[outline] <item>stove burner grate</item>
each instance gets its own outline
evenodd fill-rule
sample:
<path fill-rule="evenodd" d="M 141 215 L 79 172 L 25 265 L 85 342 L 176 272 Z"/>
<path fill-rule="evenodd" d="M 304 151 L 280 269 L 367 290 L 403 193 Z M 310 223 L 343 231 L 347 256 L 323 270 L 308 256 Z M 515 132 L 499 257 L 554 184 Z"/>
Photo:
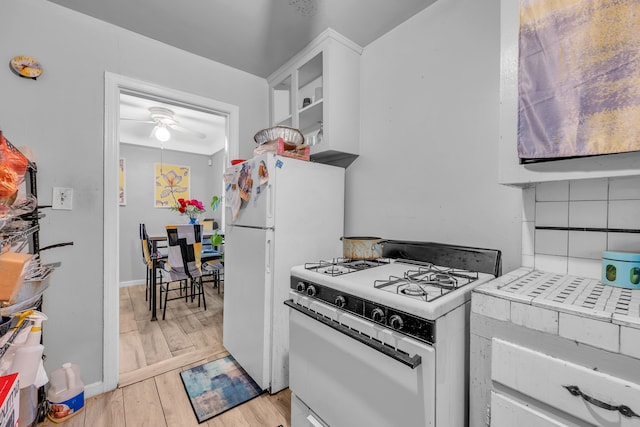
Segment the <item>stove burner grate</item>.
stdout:
<path fill-rule="evenodd" d="M 382 289 L 415 298 L 423 299 L 426 301 L 432 301 L 458 288 L 474 281 L 478 279 L 478 273 L 450 268 L 439 267 L 428 264 L 429 265 L 420 266 L 416 269 L 410 269 L 405 272 L 403 277 L 391 276 L 386 280 L 376 280 L 374 283 L 375 288 Z"/>
<path fill-rule="evenodd" d="M 408 285 L 399 291 L 401 293 L 412 296 L 426 296 L 426 291 L 419 285 Z"/>
<path fill-rule="evenodd" d="M 367 269 L 391 263 L 389 258 L 382 258 L 371 260 L 359 260 L 340 257 L 329 260 L 323 260 L 311 263 L 305 263 L 305 269 L 318 272 L 327 275 L 336 276 Z"/>

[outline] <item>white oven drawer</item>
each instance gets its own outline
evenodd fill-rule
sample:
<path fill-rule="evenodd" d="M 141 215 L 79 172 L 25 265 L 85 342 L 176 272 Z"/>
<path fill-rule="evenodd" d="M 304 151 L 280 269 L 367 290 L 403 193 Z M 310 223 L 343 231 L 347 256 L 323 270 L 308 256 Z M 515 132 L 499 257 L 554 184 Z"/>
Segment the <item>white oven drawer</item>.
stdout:
<path fill-rule="evenodd" d="M 594 425 L 640 426 L 640 416 L 625 416 L 628 409 L 640 415 L 640 385 L 600 372 L 591 367 L 582 366 L 499 339 L 492 338 L 492 352 L 491 375 L 493 381 L 509 387 L 572 416 Z"/>
<path fill-rule="evenodd" d="M 291 425 L 297 427 L 329 427 L 318 415 L 314 413 L 294 394 L 291 394 Z"/>
<path fill-rule="evenodd" d="M 399 425 L 406 427 L 435 426 L 435 351 L 433 347 L 413 340 L 405 340 L 402 347 L 411 355 L 420 354 L 421 364 L 413 368 L 350 337 L 299 311 L 290 309 L 290 386 L 292 393 L 299 397 L 310 409 L 309 415 L 318 414 L 310 419 L 295 422 L 292 416 L 292 427 L 312 425 L 316 421 L 332 427 L 351 427 L 355 426 L 384 427 Z"/>

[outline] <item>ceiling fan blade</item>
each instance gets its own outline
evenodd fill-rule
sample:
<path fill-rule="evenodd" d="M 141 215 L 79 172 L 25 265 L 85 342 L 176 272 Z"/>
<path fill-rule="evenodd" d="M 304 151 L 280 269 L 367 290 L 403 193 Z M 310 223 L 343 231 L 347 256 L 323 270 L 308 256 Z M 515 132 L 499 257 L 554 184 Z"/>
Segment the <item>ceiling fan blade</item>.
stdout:
<path fill-rule="evenodd" d="M 155 136 L 155 132 L 157 128 L 157 126 L 154 126 L 151 131 L 149 135 L 149 138 L 153 138 Z"/>
<path fill-rule="evenodd" d="M 202 139 L 206 138 L 206 134 L 186 128 L 176 124 L 177 123 L 168 123 L 168 127 L 177 131 L 190 134 Z"/>
<path fill-rule="evenodd" d="M 152 123 L 150 124 L 156 123 L 155 121 L 151 120 L 144 120 L 129 118 L 120 118 L 120 120 L 127 121 L 134 121 L 140 123 Z"/>

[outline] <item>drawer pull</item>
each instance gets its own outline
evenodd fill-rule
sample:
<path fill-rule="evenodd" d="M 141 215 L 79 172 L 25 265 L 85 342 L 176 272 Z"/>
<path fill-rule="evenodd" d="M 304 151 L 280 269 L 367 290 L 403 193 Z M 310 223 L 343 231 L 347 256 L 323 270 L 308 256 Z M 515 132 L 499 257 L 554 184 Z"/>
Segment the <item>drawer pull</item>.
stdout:
<path fill-rule="evenodd" d="M 583 393 L 578 386 L 573 385 L 569 386 L 563 386 L 574 396 L 580 396 L 585 401 L 603 409 L 607 410 L 616 411 L 620 412 L 623 416 L 628 417 L 639 417 L 640 419 L 640 414 L 635 413 L 631 408 L 625 405 L 621 405 L 615 406 L 601 401 Z"/>

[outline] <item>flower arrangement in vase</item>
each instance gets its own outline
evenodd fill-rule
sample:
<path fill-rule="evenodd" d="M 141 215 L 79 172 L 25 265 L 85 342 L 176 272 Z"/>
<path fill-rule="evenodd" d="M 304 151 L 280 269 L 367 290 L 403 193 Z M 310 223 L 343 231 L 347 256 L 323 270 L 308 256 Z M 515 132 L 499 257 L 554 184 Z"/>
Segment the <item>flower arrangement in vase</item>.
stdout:
<path fill-rule="evenodd" d="M 197 224 L 198 222 L 197 216 L 205 212 L 205 208 L 201 201 L 194 199 L 188 200 L 181 198 L 179 198 L 176 205 L 172 206 L 171 209 L 180 212 L 181 215 L 185 215 L 189 216 L 189 224 Z"/>

